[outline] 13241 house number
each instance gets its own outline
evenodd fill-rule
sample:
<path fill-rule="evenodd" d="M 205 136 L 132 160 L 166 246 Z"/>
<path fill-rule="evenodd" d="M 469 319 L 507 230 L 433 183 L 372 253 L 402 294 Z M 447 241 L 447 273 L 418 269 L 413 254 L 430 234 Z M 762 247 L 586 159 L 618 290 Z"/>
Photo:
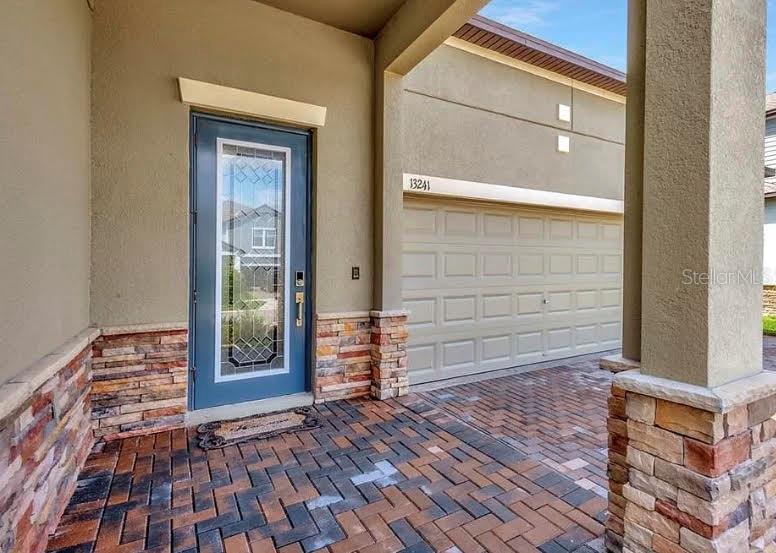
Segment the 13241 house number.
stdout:
<path fill-rule="evenodd" d="M 430 180 L 426 179 L 416 178 L 409 178 L 409 186 L 410 190 L 415 190 L 430 191 L 431 187 Z"/>

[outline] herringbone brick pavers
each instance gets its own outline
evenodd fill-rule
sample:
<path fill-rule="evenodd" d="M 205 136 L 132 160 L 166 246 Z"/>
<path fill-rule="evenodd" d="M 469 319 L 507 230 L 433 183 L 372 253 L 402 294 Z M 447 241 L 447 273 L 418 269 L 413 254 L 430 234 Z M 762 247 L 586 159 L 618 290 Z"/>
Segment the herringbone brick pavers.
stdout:
<path fill-rule="evenodd" d="M 590 359 L 556 367 L 444 388 L 418 395 L 443 410 L 489 435 L 513 446 L 528 457 L 538 461 L 573 480 L 581 487 L 605 497 L 607 485 L 606 469 L 607 417 L 606 404 L 611 384 L 611 373 L 598 369 L 598 359 Z"/>
<path fill-rule="evenodd" d="M 580 468 L 563 473 L 514 444 L 479 429 L 487 420 L 472 421 L 428 395 L 413 394 L 396 401 L 348 400 L 316 406 L 323 423 L 319 429 L 207 451 L 198 448 L 194 429 L 182 429 L 107 443 L 103 451 L 91 454 L 63 520 L 49 543 L 49 550 L 69 553 L 110 551 L 299 553 L 398 552 L 601 552 L 606 503 L 599 495 L 574 482 Z M 537 446 L 560 463 L 570 452 L 600 451 L 606 440 L 578 432 L 549 434 L 536 430 L 536 440 L 550 440 L 552 444 Z M 576 426 L 597 410 L 580 408 L 583 396 L 557 414 L 558 405 L 548 403 L 536 420 L 550 420 L 573 412 Z M 560 368 L 566 385 L 588 387 L 591 381 Z M 532 374 L 510 377 L 509 394 L 514 394 Z M 574 449 L 562 446 L 581 436 L 585 440 Z M 483 399 L 489 397 L 481 382 L 476 393 Z M 584 453 L 591 464 L 598 456 Z M 454 394 L 470 392 L 451 388 Z M 590 477 L 599 474 L 587 468 Z M 539 401 L 531 408 L 541 410 Z"/>

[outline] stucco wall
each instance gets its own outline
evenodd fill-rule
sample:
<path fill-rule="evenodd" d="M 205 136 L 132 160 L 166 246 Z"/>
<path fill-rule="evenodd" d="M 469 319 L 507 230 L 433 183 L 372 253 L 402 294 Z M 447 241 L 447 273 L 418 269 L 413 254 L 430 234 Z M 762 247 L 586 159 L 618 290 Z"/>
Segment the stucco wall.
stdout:
<path fill-rule="evenodd" d="M 321 312 L 370 309 L 371 303 L 372 231 L 372 134 L 373 46 L 366 39 L 247 0 L 114 0 L 98 3 L 94 21 L 93 108 L 94 160 L 92 318 L 99 325 L 186 321 L 187 317 L 189 266 L 189 108 L 179 102 L 175 79 L 181 76 L 327 106 L 327 123 L 315 136 L 316 152 L 315 169 L 317 310 Z M 361 280 L 350 280 L 350 266 L 361 266 Z"/>
<path fill-rule="evenodd" d="M 12 0 L 3 3 L 3 14 L 0 20 L 0 109 L 0 260 L 0 375 L 0 382 L 5 381 L 85 328 L 89 324 L 90 150 L 89 103 L 91 15 L 84 0 L 62 0 L 36 3 L 34 9 L 27 0 Z"/>
<path fill-rule="evenodd" d="M 764 269 L 763 274 L 764 280 L 764 284 L 776 285 L 776 198 L 770 198 L 765 200 L 764 227 Z"/>
<path fill-rule="evenodd" d="M 403 99 L 403 152 L 405 172 L 616 199 L 623 199 L 625 105 L 617 103 L 443 44 L 405 77 L 405 93 Z M 571 153 L 563 154 L 556 151 L 558 133 L 571 137 Z M 558 103 L 572 106 L 572 123 L 557 120 Z"/>

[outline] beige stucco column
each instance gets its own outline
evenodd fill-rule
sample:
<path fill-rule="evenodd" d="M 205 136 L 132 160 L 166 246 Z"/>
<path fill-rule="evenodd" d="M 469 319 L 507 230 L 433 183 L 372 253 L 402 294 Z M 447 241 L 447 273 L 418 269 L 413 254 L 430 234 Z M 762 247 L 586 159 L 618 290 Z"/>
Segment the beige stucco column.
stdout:
<path fill-rule="evenodd" d="M 641 360 L 643 373 L 711 387 L 762 371 L 761 284 L 747 275 L 761 273 L 763 201 L 762 196 L 765 0 L 693 0 L 684 2 L 647 1 L 646 18 L 645 113 L 644 138 L 642 328 Z"/>
<path fill-rule="evenodd" d="M 402 309 L 401 286 L 402 224 L 403 194 L 402 187 L 401 104 L 403 92 L 402 76 L 386 71 L 377 71 L 375 78 L 376 105 L 375 110 L 375 186 L 374 207 L 375 261 L 374 308 L 384 311 Z"/>
<path fill-rule="evenodd" d="M 762 264 L 762 169 L 764 84 L 765 0 L 687 0 L 680 2 L 647 0 L 644 7 L 633 1 L 630 8 L 645 9 L 645 33 L 643 135 L 638 130 L 642 122 L 631 103 L 633 82 L 629 82 L 628 136 L 629 198 L 638 197 L 637 180 L 638 137 L 643 136 L 643 162 L 641 297 L 641 368 L 616 374 L 609 403 L 609 513 L 606 537 L 609 552 L 703 552 L 776 551 L 776 373 L 762 372 L 761 285 L 758 279 Z M 635 275 L 633 228 L 627 230 L 630 246 L 628 275 Z M 639 34 L 638 14 L 631 12 L 629 32 Z"/>
<path fill-rule="evenodd" d="M 375 208 L 375 245 L 374 308 L 384 312 L 401 310 L 401 265 L 403 197 L 402 186 L 401 114 L 402 76 L 406 74 L 486 4 L 489 0 L 407 0 L 386 24 L 375 40 L 375 178 L 374 204 Z"/>
<path fill-rule="evenodd" d="M 626 125 L 624 197 L 625 202 L 624 221 L 623 313 L 622 356 L 627 359 L 637 361 L 641 360 L 641 303 L 642 251 L 643 164 L 644 128 L 644 80 L 646 45 L 646 3 L 642 0 L 629 0 L 628 9 L 628 40 Z"/>

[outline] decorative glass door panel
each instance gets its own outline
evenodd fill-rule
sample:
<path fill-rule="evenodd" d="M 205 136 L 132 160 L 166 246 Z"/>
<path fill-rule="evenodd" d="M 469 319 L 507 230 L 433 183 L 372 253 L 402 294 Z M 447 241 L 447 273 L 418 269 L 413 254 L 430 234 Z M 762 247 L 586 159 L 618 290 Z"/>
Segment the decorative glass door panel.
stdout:
<path fill-rule="evenodd" d="M 309 186 L 308 152 L 309 134 L 280 130 L 195 115 L 193 191 L 196 220 L 193 231 L 194 270 L 192 276 L 193 345 L 191 362 L 195 372 L 192 394 L 194 409 L 305 391 L 307 379 L 307 337 L 309 305 L 304 301 L 308 278 Z"/>
<path fill-rule="evenodd" d="M 288 305 L 285 245 L 286 228 L 286 201 L 289 149 L 250 143 L 219 140 L 219 195 L 222 236 L 218 249 L 220 268 L 216 322 L 221 326 L 217 334 L 218 370 L 217 381 L 286 372 L 285 355 L 288 315 L 286 311 Z"/>

